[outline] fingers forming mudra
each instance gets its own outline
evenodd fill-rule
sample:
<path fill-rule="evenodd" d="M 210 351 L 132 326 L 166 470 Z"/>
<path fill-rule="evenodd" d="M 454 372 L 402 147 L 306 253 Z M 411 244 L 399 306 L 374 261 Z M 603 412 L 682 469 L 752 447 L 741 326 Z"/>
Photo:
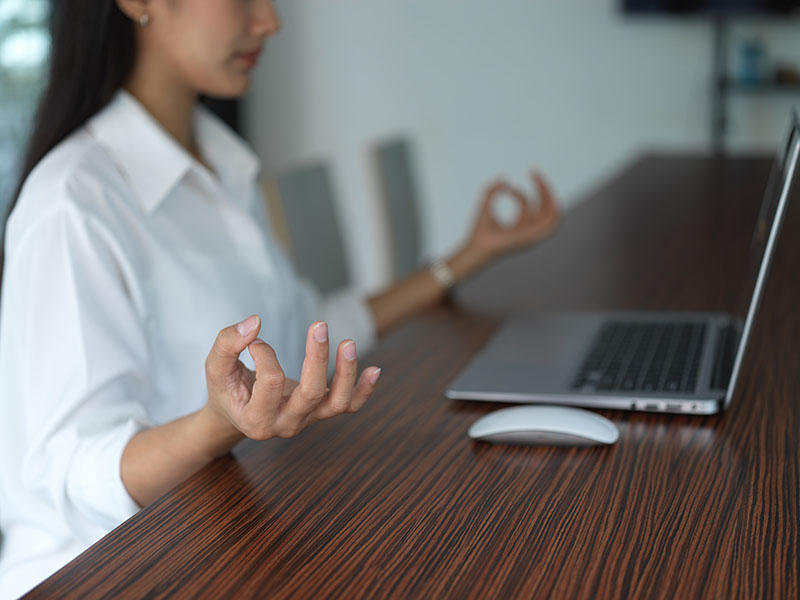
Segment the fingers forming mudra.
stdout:
<path fill-rule="evenodd" d="M 484 193 L 480 212 L 473 234 L 473 239 L 492 253 L 501 253 L 538 242 L 552 233 L 559 221 L 559 210 L 552 191 L 542 176 L 535 171 L 531 171 L 531 177 L 537 195 L 529 199 L 523 191 L 502 180 L 496 181 Z M 493 214 L 494 202 L 502 195 L 508 195 L 518 204 L 518 212 L 516 220 L 508 225 L 500 224 Z"/>
<path fill-rule="evenodd" d="M 355 342 L 351 340 L 341 342 L 336 351 L 336 369 L 329 389 L 327 382 L 329 351 L 328 326 L 323 322 L 316 322 L 309 327 L 306 342 L 306 353 L 299 382 L 286 378 L 272 347 L 257 337 L 261 322 L 254 316 L 237 325 L 221 330 L 206 362 L 206 376 L 211 408 L 226 418 L 232 426 L 249 438 L 261 440 L 273 437 L 292 437 L 314 422 L 345 413 L 355 412 L 362 407 L 374 389 L 381 371 L 373 366 L 364 370 L 357 382 L 357 363 Z M 248 370 L 239 359 L 239 355 L 246 347 L 255 362 L 255 372 Z"/>

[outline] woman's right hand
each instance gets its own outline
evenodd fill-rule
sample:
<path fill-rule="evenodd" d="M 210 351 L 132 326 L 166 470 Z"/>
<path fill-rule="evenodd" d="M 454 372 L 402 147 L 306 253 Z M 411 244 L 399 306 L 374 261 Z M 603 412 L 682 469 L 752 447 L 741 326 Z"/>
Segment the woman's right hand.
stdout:
<path fill-rule="evenodd" d="M 254 315 L 240 323 L 221 330 L 205 362 L 208 402 L 202 411 L 219 423 L 251 439 L 262 440 L 274 437 L 292 437 L 314 422 L 345 413 L 353 413 L 360 409 L 374 390 L 380 371 L 377 367 L 366 368 L 356 384 L 357 366 L 355 343 L 351 340 L 341 341 L 337 350 L 335 375 L 328 389 L 327 376 L 329 346 L 327 325 L 323 322 L 312 323 L 307 333 L 306 354 L 299 382 L 286 378 L 273 349 L 257 336 L 261 325 L 259 317 Z M 239 359 L 239 355 L 247 347 L 255 363 L 255 373 L 247 368 Z"/>

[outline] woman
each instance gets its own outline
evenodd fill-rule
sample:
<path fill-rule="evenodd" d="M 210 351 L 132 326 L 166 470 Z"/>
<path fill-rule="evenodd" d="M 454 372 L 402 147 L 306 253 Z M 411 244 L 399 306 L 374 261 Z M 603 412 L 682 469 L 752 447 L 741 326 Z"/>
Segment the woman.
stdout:
<path fill-rule="evenodd" d="M 394 324 L 443 298 L 451 283 L 464 279 L 498 255 L 544 238 L 556 226 L 557 208 L 542 178 L 534 177 L 541 201 L 537 208 L 503 182 L 489 188 L 468 242 L 454 256 L 368 300 L 350 292 L 324 300 L 296 276 L 271 240 L 257 187 L 258 161 L 242 141 L 196 103 L 199 94 L 234 98 L 245 91 L 264 40 L 278 31 L 278 21 L 270 0 L 74 0 L 58 3 L 54 18 L 51 80 L 40 105 L 16 203 L 7 225 L 0 323 L 0 525 L 4 537 L 0 554 L 0 592 L 12 596 L 31 588 L 116 525 L 244 438 L 290 437 L 319 420 L 360 409 L 374 389 L 381 369 L 369 367 L 357 378 L 356 340 L 362 349 Z M 522 207 L 515 226 L 503 228 L 492 217 L 489 204 L 498 192 L 512 193 Z M 352 335 L 335 349 L 335 373 L 328 389 L 329 336 Z"/>

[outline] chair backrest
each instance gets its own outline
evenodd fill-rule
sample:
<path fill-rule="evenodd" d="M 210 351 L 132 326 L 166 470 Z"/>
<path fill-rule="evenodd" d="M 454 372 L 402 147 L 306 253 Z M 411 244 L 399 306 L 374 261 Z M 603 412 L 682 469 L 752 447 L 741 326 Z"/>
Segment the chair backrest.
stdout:
<path fill-rule="evenodd" d="M 420 210 L 416 184 L 413 175 L 410 143 L 404 139 L 395 139 L 374 145 L 370 153 L 371 164 L 375 171 L 377 183 L 377 191 L 384 205 L 388 221 L 387 228 L 391 236 L 392 276 L 396 279 L 408 275 L 419 267 L 420 263 L 422 234 L 419 214 Z"/>
<path fill-rule="evenodd" d="M 312 164 L 287 171 L 277 176 L 277 186 L 282 210 L 291 243 L 290 250 L 299 274 L 311 280 L 322 293 L 328 293 L 348 285 L 350 280 L 340 223 L 336 211 L 335 203 L 327 167 L 322 164 Z"/>
<path fill-rule="evenodd" d="M 263 177 L 260 182 L 262 194 L 271 231 L 277 243 L 291 255 L 293 251 L 291 237 L 286 220 L 285 212 L 283 208 L 277 181 L 274 177 Z"/>

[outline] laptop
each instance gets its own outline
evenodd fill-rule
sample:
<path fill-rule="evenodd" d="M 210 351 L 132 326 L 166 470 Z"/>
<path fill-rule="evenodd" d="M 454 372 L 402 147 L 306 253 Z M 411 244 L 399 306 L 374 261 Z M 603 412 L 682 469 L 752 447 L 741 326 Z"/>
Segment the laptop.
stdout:
<path fill-rule="evenodd" d="M 793 183 L 797 177 L 800 152 L 800 124 L 797 113 L 793 111 L 788 133 L 773 166 L 757 222 L 751 250 L 750 276 L 742 293 L 742 316 L 720 313 L 673 312 L 669 313 L 647 312 L 525 313 L 508 318 L 486 346 L 449 386 L 445 394 L 450 399 L 524 403 L 538 403 L 690 414 L 712 414 L 727 407 L 731 401 Z"/>

